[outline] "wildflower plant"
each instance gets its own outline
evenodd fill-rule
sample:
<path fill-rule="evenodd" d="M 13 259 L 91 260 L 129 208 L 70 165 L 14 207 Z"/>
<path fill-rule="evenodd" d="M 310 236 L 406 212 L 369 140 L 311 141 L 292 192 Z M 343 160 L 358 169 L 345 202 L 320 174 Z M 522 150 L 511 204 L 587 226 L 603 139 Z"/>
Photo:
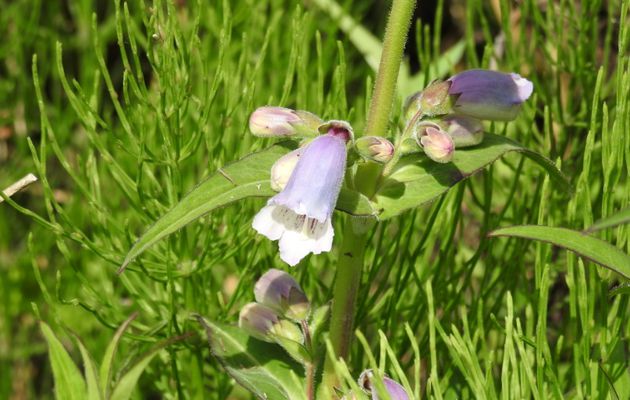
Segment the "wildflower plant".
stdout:
<path fill-rule="evenodd" d="M 249 197 L 272 196 L 253 219 L 252 226 L 258 233 L 278 243 L 280 259 L 290 266 L 307 263 L 309 254 L 317 255 L 332 250 L 335 233 L 332 221 L 334 209 L 350 214 L 343 224 L 343 242 L 338 244 L 339 249 L 328 339 L 332 342 L 334 357 L 348 357 L 357 293 L 368 235 L 375 224 L 432 200 L 456 184 L 510 151 L 519 151 L 541 165 L 560 183 L 566 180 L 552 162 L 505 137 L 483 132 L 481 120 L 510 121 L 517 117 L 521 105 L 532 95 L 533 83 L 517 74 L 483 70 L 464 71 L 444 81 L 435 81 L 408 99 L 402 112 L 406 117 L 402 131 L 390 130 L 389 117 L 393 104 L 397 74 L 412 11 L 415 5 L 413 1 L 395 1 L 385 39 L 381 66 L 379 70 L 364 132 L 355 132 L 349 121 L 334 120 L 325 121 L 311 112 L 264 104 L 252 111 L 249 121 L 250 131 L 254 136 L 284 140 L 270 148 L 247 156 L 231 164 L 197 187 L 146 231 L 131 249 L 122 266 L 120 272 L 140 254 L 163 237 L 218 207 Z M 287 323 L 272 309 L 263 304 L 251 303 L 241 310 L 240 327 L 257 338 L 278 342 L 298 362 L 308 362 L 307 370 L 312 370 L 316 361 L 299 355 L 286 341 L 301 344 L 306 334 L 298 335 L 292 323 Z M 324 371 L 320 389 L 323 397 L 331 396 L 337 381 L 330 357 L 319 369 Z M 311 378 L 300 384 L 310 400 L 314 397 L 316 383 L 311 374 L 306 374 Z M 257 384 L 235 373 L 235 378 L 251 389 Z M 209 199 L 208 190 L 215 190 L 220 181 L 226 187 Z M 283 389 L 295 386 L 295 382 L 284 382 Z M 215 340 L 210 344 L 217 352 Z M 392 142 L 384 137 L 392 134 Z"/>
<path fill-rule="evenodd" d="M 417 39 L 423 71 L 414 75 L 402 60 L 416 1 L 393 0 L 382 43 L 371 37 L 333 0 L 315 0 L 306 3 L 327 13 L 335 23 L 321 27 L 314 15 L 295 8 L 289 47 L 282 12 L 278 2 L 224 2 L 215 8 L 196 2 L 115 3 L 112 19 L 77 26 L 82 38 L 66 45 L 83 49 L 87 37 L 96 54 L 87 58 L 84 77 L 68 80 L 64 60 L 61 42 L 55 46 L 56 61 L 51 72 L 44 52 L 33 58 L 34 97 L 41 115 L 42 142 L 28 142 L 38 176 L 0 192 L 1 200 L 55 234 L 52 243 L 80 281 L 68 287 L 65 270 L 50 281 L 42 278 L 37 250 L 47 237 L 29 236 L 27 243 L 36 280 L 56 321 L 63 321 L 63 306 L 83 309 L 109 328 L 120 326 L 98 366 L 75 334 L 84 365 L 83 374 L 47 324 L 39 324 L 48 345 L 57 398 L 130 398 L 143 371 L 157 390 L 178 398 L 210 396 L 288 400 L 339 399 L 396 399 L 458 397 L 596 397 L 623 380 L 618 359 L 623 322 L 614 316 L 627 314 L 627 285 L 614 286 L 609 303 L 606 285 L 630 278 L 627 253 L 613 245 L 609 228 L 618 226 L 619 248 L 627 234 L 627 211 L 596 223 L 591 205 L 597 197 L 604 217 L 627 202 L 628 194 L 611 191 L 623 179 L 625 118 L 630 108 L 624 94 L 617 95 L 616 108 L 598 107 L 601 96 L 610 92 L 603 67 L 598 74 L 576 74 L 594 90 L 592 117 L 585 145 L 566 132 L 589 127 L 586 105 L 556 95 L 530 65 L 520 67 L 526 45 L 486 48 L 480 61 L 471 34 L 442 54 L 439 40 Z M 584 337 L 561 336 L 551 345 L 546 335 L 555 253 L 537 243 L 532 278 L 532 301 L 516 311 L 518 276 L 527 275 L 505 266 L 527 253 L 527 241 L 500 242 L 499 235 L 552 243 L 582 256 L 567 255 L 566 282 L 571 323 Z M 79 206 L 66 207 L 63 191 L 53 190 L 47 174 L 49 151 L 76 185 Z M 48 219 L 20 206 L 13 197 L 21 188 L 37 186 L 40 178 Z M 561 217 L 547 218 L 546 197 L 565 207 L 569 195 L 568 216 L 586 231 L 554 227 Z M 377 75 L 373 83 L 362 70 L 347 68 L 343 45 L 352 43 Z M 117 41 L 121 50 L 119 83 L 102 57 L 107 39 Z M 60 81 L 67 106 L 47 112 L 46 90 L 52 77 Z M 581 151 L 586 155 L 575 193 L 559 166 L 570 171 L 577 167 L 568 155 Z M 86 153 L 67 155 L 63 146 L 83 145 L 58 133 L 73 130 L 90 144 Z M 345 80 L 368 83 L 366 96 L 353 94 L 352 108 L 347 106 Z M 628 83 L 628 59 L 620 57 L 615 83 Z M 613 171 L 592 181 L 591 158 Z M 569 67 L 592 65 L 577 46 Z M 86 222 L 79 223 L 70 212 L 78 207 L 93 210 Z M 81 124 L 64 124 L 56 112 L 79 114 Z M 508 1 L 501 0 L 502 28 L 509 35 Z M 127 342 L 134 343 L 129 354 L 119 350 L 121 368 L 113 367 L 115 351 Z M 482 14 L 482 1 L 466 4 L 471 20 Z M 534 2 L 525 2 L 531 21 L 543 21 Z M 583 272 L 589 259 L 611 271 Z M 619 29 L 620 49 L 627 47 L 630 29 Z M 603 301 L 585 300 L 590 290 L 602 294 Z M 72 10 L 86 18 L 86 1 Z M 503 50 L 511 68 L 496 62 Z M 496 229 L 506 221 L 527 224 Z M 82 260 L 84 249 L 99 258 Z M 608 54 L 613 30 L 606 32 Z M 628 15 L 628 1 L 617 13 Z M 601 147 L 593 138 L 602 129 Z M 151 361 L 167 367 L 152 370 Z M 54 297 L 46 288 L 56 284 Z M 103 105 L 100 92 L 110 95 Z M 104 170 L 111 180 L 99 179 Z"/>

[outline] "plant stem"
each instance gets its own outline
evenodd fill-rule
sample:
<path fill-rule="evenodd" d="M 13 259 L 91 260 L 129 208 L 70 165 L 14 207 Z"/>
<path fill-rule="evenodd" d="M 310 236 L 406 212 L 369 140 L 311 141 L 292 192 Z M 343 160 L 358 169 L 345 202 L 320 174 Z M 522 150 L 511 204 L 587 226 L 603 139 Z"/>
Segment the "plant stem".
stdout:
<path fill-rule="evenodd" d="M 316 367 L 315 363 L 313 359 L 314 355 L 314 351 L 311 338 L 310 329 L 307 320 L 302 320 L 301 323 L 302 329 L 304 336 L 304 343 L 311 357 L 311 359 L 307 362 L 305 366 L 306 378 L 306 388 L 307 400 L 315 400 L 315 377 Z"/>
<path fill-rule="evenodd" d="M 334 285 L 332 311 L 330 326 L 330 339 L 336 358 L 347 358 L 354 331 L 353 325 L 357 295 L 360 283 L 368 234 L 373 224 L 372 220 L 362 220 L 350 217 L 345 224 L 342 244 L 340 248 L 337 272 Z M 389 119 L 394 99 L 397 79 L 407 35 L 416 1 L 412 0 L 394 0 L 386 28 L 382 53 L 373 96 L 370 105 L 365 132 L 366 135 L 384 135 L 388 132 Z M 382 167 L 373 163 L 367 163 L 359 168 L 354 180 L 357 189 L 369 198 L 374 196 Z M 334 360 L 326 358 L 323 383 L 329 394 L 337 383 L 334 367 Z"/>
<path fill-rule="evenodd" d="M 376 79 L 374 92 L 371 101 L 367 119 L 366 135 L 383 135 L 387 133 L 392 105 L 395 94 L 396 84 L 407 36 L 416 2 L 415 0 L 394 0 L 388 21 L 383 42 L 383 50 Z"/>

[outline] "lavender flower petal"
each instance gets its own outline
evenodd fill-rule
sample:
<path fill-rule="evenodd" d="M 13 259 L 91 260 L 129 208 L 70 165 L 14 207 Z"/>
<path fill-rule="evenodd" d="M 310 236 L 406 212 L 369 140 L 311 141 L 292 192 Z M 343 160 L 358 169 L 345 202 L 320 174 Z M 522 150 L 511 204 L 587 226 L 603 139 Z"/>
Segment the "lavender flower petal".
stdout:
<path fill-rule="evenodd" d="M 522 103 L 530 97 L 533 91 L 533 83 L 515 73 L 504 73 L 495 71 L 475 69 L 462 72 L 450 78 L 449 94 L 458 96 L 454 106 L 454 111 L 462 114 L 481 119 L 507 121 L 515 119 Z"/>

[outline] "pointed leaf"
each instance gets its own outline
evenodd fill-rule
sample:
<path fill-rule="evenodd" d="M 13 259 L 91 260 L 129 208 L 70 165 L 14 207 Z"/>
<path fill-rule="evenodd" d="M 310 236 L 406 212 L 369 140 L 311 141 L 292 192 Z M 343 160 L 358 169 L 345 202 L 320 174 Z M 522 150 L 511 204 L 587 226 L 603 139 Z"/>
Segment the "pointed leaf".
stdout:
<path fill-rule="evenodd" d="M 204 320 L 201 316 L 197 319 L 205 328 L 212 353 L 234 379 L 260 399 L 279 400 L 306 400 L 303 379 L 304 367 L 293 360 L 276 344 L 263 342 L 249 336 L 237 327 Z"/>
<path fill-rule="evenodd" d="M 54 384 L 55 398 L 59 400 L 81 400 L 86 398 L 86 385 L 81 373 L 68 353 L 47 324 L 40 321 L 40 327 L 49 348 L 49 356 L 52 368 L 54 380 Z"/>
<path fill-rule="evenodd" d="M 126 400 L 130 398 L 139 378 L 149 364 L 158 353 L 160 349 L 153 350 L 146 355 L 138 362 L 118 381 L 111 394 L 110 400 Z"/>
<path fill-rule="evenodd" d="M 83 360 L 84 369 L 84 373 L 87 384 L 87 400 L 101 400 L 104 398 L 100 388 L 98 376 L 97 372 L 97 368 L 91 356 L 79 338 L 75 337 L 77 343 L 79 347 Z"/>
<path fill-rule="evenodd" d="M 272 146 L 267 149 L 247 156 L 220 169 L 196 187 L 177 204 L 150 227 L 132 247 L 126 257 L 119 271 L 121 273 L 128 264 L 150 246 L 158 241 L 211 211 L 218 208 L 249 197 L 269 197 L 275 195 L 269 183 L 271 167 L 276 160 L 293 148 L 295 144 L 291 142 L 285 142 Z M 366 197 L 356 192 L 342 188 L 336 208 L 352 215 L 365 216 L 375 214 L 372 205 Z"/>
<path fill-rule="evenodd" d="M 621 210 L 614 214 L 602 219 L 598 221 L 585 231 L 589 233 L 594 232 L 600 230 L 614 227 L 619 225 L 626 224 L 630 223 L 630 208 L 625 208 L 627 209 Z"/>
<path fill-rule="evenodd" d="M 193 336 L 192 332 L 183 334 L 184 335 L 173 337 L 159 343 L 150 350 L 141 356 L 137 362 L 118 380 L 108 400 L 126 400 L 131 397 L 139 379 L 143 372 L 160 350 L 176 342 L 181 341 Z"/>
<path fill-rule="evenodd" d="M 597 238 L 589 236 L 581 232 L 564 228 L 532 225 L 526 225 L 524 226 L 515 226 L 499 229 L 490 233 L 489 236 L 505 236 L 518 237 L 547 242 L 574 252 L 592 261 L 616 272 L 630 280 L 630 256 L 611 244 Z"/>
<path fill-rule="evenodd" d="M 123 334 L 130 324 L 136 317 L 138 313 L 134 313 L 118 328 L 114 336 L 108 345 L 102 360 L 99 375 L 100 386 L 103 391 L 105 399 L 109 397 L 110 380 L 113 374 L 113 360 L 121 338 Z"/>
<path fill-rule="evenodd" d="M 407 210 L 421 205 L 434 199 L 445 192 L 457 183 L 467 178 L 509 152 L 520 152 L 543 167 L 560 186 L 569 189 L 568 181 L 552 162 L 543 156 L 531 150 L 525 148 L 510 139 L 492 134 L 486 134 L 483 141 L 480 145 L 470 148 L 458 149 L 452 162 L 447 164 L 435 163 L 422 154 L 415 154 L 402 158 L 395 170 L 383 183 L 377 192 L 375 207 L 380 210 L 379 219 L 387 219 L 397 215 Z"/>

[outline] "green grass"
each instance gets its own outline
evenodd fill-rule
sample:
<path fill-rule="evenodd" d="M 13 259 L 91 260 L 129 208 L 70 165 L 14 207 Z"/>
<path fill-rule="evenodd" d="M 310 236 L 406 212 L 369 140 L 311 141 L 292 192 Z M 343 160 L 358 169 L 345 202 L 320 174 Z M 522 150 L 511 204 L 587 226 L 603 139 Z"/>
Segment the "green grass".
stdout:
<path fill-rule="evenodd" d="M 312 2 L 282 1 L 115 2 L 17 0 L 4 5 L 0 18 L 0 126 L 12 133 L 7 140 L 0 135 L 0 189 L 33 171 L 41 180 L 0 205 L 0 398 L 51 398 L 52 373 L 38 319 L 48 322 L 77 361 L 81 355 L 68 336 L 74 331 L 98 361 L 115 331 L 134 311 L 139 314 L 123 338 L 116 362 L 118 370 L 159 342 L 191 331 L 196 334 L 161 351 L 140 379 L 136 399 L 159 395 L 165 398 L 247 399 L 211 356 L 194 312 L 220 322 L 235 323 L 240 307 L 252 299 L 253 281 L 268 268 L 281 266 L 275 245 L 253 233 L 251 219 L 264 200 L 247 201 L 216 211 L 149 249 L 121 275 L 115 274 L 137 236 L 196 185 L 220 166 L 273 143 L 251 137 L 246 126 L 249 115 L 257 106 L 269 104 L 309 110 L 325 118 L 348 119 L 358 133 L 363 128 L 374 72 L 347 34 Z M 356 319 L 361 334 L 352 349 L 347 376 L 354 378 L 371 365 L 408 384 L 418 398 L 583 398 L 622 399 L 630 397 L 630 309 L 628 293 L 610 294 L 620 280 L 612 272 L 549 245 L 513 238 L 487 238 L 487 233 L 502 226 L 540 224 L 580 230 L 630 205 L 630 113 L 629 0 L 548 2 L 476 1 L 439 3 L 437 18 L 418 22 L 414 40 L 421 68 L 440 59 L 441 53 L 459 40 L 466 44 L 463 59 L 448 72 L 479 67 L 518 72 L 535 83 L 534 95 L 516 122 L 489 126 L 493 132 L 503 134 L 555 161 L 572 182 L 574 192 L 562 191 L 539 167 L 519 154 L 509 155 L 430 204 L 378 225 L 369 239 Z M 292 271 L 314 304 L 330 301 L 336 254 L 313 257 Z M 382 37 L 384 5 L 344 1 L 345 10 L 377 37 Z M 630 254 L 630 227 L 621 225 L 593 233 Z M 433 30 L 436 20 L 450 29 L 442 35 Z M 432 68 L 424 68 L 426 81 L 437 77 Z"/>

